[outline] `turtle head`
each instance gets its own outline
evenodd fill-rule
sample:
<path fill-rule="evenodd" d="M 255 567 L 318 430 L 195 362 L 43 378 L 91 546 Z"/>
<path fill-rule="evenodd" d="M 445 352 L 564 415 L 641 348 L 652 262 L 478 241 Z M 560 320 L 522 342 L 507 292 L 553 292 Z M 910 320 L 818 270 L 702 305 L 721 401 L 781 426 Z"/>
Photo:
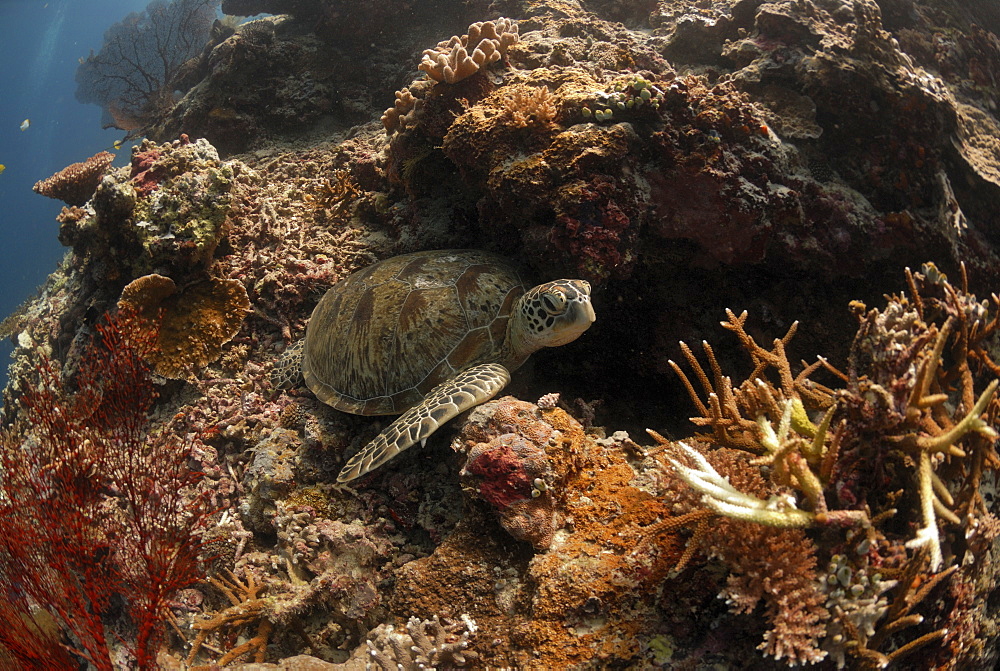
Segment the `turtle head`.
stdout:
<path fill-rule="evenodd" d="M 513 312 L 510 328 L 513 353 L 525 356 L 543 347 L 552 347 L 564 345 L 578 338 L 596 319 L 590 297 L 591 285 L 585 280 L 563 279 L 546 283 L 533 288 L 521 296 Z"/>

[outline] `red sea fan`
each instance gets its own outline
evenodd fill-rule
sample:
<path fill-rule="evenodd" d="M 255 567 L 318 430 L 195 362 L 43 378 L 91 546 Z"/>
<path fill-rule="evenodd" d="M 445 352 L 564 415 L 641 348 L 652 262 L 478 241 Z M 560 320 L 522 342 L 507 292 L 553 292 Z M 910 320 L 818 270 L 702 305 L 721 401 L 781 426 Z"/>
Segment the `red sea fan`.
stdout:
<path fill-rule="evenodd" d="M 155 340 L 155 332 L 136 330 L 134 315 L 122 310 L 98 327 L 99 334 L 84 353 L 72 394 L 53 363 L 43 357 L 36 382 L 21 381 L 28 388 L 15 406 L 14 418 L 0 439 L 0 580 L 1 644 L 21 668 L 76 668 L 81 658 L 100 670 L 112 670 L 112 648 L 125 645 L 139 668 L 152 668 L 169 596 L 199 579 L 198 536 L 208 516 L 202 498 L 191 493 L 194 476 L 186 467 L 187 453 L 166 434 L 149 435 L 145 419 L 157 396 L 142 355 Z M 60 639 L 65 651 L 51 644 Z"/>

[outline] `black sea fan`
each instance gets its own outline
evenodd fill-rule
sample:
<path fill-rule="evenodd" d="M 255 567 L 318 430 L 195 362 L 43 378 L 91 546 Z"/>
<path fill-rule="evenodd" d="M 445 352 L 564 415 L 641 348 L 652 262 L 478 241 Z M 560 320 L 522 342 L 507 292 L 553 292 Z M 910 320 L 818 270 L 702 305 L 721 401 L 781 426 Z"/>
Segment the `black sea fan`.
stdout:
<path fill-rule="evenodd" d="M 220 0 L 153 0 L 141 14 L 133 12 L 107 30 L 100 51 L 91 54 L 81 62 L 76 74 L 77 87 L 76 96 L 80 102 L 97 104 L 104 109 L 104 127 L 115 127 L 125 130 L 137 130 L 147 125 L 157 111 L 173 100 L 172 80 L 186 61 L 201 52 L 208 40 Z"/>

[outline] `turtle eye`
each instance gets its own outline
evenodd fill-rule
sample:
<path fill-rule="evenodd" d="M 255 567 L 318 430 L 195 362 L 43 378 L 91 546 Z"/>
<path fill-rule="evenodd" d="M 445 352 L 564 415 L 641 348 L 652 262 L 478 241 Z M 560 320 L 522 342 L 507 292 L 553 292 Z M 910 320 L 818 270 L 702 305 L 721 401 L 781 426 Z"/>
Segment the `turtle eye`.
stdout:
<path fill-rule="evenodd" d="M 542 304 L 545 311 L 550 314 L 559 314 L 565 311 L 566 307 L 566 298 L 562 291 L 552 290 L 542 294 L 540 298 Z"/>

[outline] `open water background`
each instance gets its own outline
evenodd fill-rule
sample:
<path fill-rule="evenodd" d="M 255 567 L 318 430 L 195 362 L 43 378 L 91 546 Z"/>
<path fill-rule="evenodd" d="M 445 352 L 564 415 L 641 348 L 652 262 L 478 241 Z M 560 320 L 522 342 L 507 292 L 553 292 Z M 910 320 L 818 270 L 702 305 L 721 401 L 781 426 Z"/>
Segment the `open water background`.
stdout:
<path fill-rule="evenodd" d="M 55 219 L 63 204 L 32 192 L 33 184 L 72 163 L 85 159 L 102 150 L 112 150 L 113 143 L 124 135 L 123 131 L 101 129 L 101 111 L 98 106 L 80 104 L 75 97 L 75 74 L 80 59 L 101 48 L 104 32 L 131 12 L 141 12 L 150 0 L 0 0 L 0 163 L 7 167 L 0 177 L 0 319 L 10 313 L 37 289 L 67 251 L 57 240 L 58 224 Z M 5 386 L 12 342 L 0 341 L 0 386 Z M 116 166 L 127 164 L 131 145 L 125 144 L 117 153 Z M 23 132 L 18 128 L 24 119 L 30 119 L 30 127 Z"/>

